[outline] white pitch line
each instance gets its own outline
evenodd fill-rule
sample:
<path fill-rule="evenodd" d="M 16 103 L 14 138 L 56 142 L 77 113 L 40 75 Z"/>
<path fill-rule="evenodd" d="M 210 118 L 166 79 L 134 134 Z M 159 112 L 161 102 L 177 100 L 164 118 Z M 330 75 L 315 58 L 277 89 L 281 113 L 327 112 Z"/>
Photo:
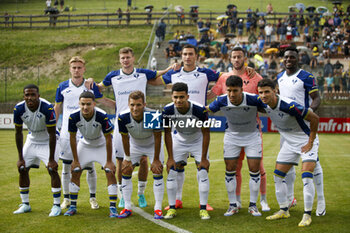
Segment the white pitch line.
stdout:
<path fill-rule="evenodd" d="M 161 220 L 154 219 L 154 217 L 146 212 L 140 208 L 139 207 L 133 206 L 132 208 L 134 212 L 135 212 L 147 220 L 148 220 L 162 227 L 172 231 L 174 232 L 181 233 L 191 233 L 191 232 L 168 223 Z"/>

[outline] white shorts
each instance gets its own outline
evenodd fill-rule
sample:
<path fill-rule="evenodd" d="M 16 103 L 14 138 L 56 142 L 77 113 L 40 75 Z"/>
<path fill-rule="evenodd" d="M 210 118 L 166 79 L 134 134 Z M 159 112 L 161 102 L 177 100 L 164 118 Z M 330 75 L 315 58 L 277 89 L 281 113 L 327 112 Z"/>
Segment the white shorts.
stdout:
<path fill-rule="evenodd" d="M 62 136 L 59 140 L 59 147 L 58 145 L 59 151 L 59 159 L 70 162 L 73 161 L 73 157 L 71 148 L 70 143 L 70 139 L 62 138 Z M 80 137 L 77 137 L 77 144 L 79 141 Z"/>
<path fill-rule="evenodd" d="M 114 154 L 113 152 L 114 157 L 121 159 L 123 159 L 124 155 L 124 151 L 123 147 L 122 138 L 121 134 L 119 133 L 118 118 L 117 116 L 114 125 L 113 139 Z"/>
<path fill-rule="evenodd" d="M 187 165 L 187 160 L 190 154 L 195 159 L 196 163 L 200 163 L 202 156 L 202 143 L 203 139 L 202 134 L 200 138 L 190 143 L 185 143 L 182 141 L 177 140 L 177 136 L 173 134 L 172 136 L 173 140 L 173 153 L 174 159 L 176 163 L 180 163 L 184 165 Z M 207 159 L 209 160 L 209 149 L 208 147 Z"/>
<path fill-rule="evenodd" d="M 89 145 L 85 144 L 80 141 L 77 146 L 77 151 L 80 165 L 82 169 L 88 169 L 92 168 L 92 164 L 93 162 L 97 162 L 103 167 L 105 166 L 107 161 L 107 157 L 106 144 L 103 144 L 99 146 L 93 145 Z M 116 161 L 116 160 L 114 156 L 112 156 L 112 161 L 115 165 Z"/>
<path fill-rule="evenodd" d="M 284 141 L 282 145 L 279 153 L 277 157 L 276 163 L 283 164 L 289 164 L 298 165 L 301 156 L 302 162 L 316 162 L 318 157 L 318 152 L 319 142 L 315 140 L 314 144 L 311 150 L 306 153 L 301 153 L 301 146 L 297 148 L 294 146 L 292 146 L 285 141 Z"/>
<path fill-rule="evenodd" d="M 153 163 L 154 155 L 154 144 L 153 144 L 149 146 L 141 146 L 130 143 L 130 157 L 131 161 L 134 166 L 138 166 L 140 162 L 142 156 L 147 156 L 149 159 L 150 163 Z M 159 158 L 162 164 L 164 163 L 164 144 L 162 139 L 160 151 Z"/>
<path fill-rule="evenodd" d="M 262 140 L 260 136 L 258 136 L 254 139 L 253 143 L 244 145 L 242 144 L 241 146 L 236 144 L 234 139 L 231 138 L 230 135 L 225 133 L 224 140 L 224 159 L 229 159 L 227 160 L 234 159 L 238 159 L 240 156 L 241 151 L 243 148 L 247 158 L 248 159 L 261 159 L 262 157 Z"/>
<path fill-rule="evenodd" d="M 28 168 L 39 168 L 40 164 L 40 160 L 41 162 L 42 160 L 46 167 L 48 165 L 50 153 L 49 142 L 46 144 L 37 144 L 33 143 L 30 139 L 27 139 L 23 147 L 23 158 L 25 162 L 25 166 Z M 55 154 L 55 158 L 54 158 L 56 162 L 58 161 L 58 157 L 56 152 Z"/>

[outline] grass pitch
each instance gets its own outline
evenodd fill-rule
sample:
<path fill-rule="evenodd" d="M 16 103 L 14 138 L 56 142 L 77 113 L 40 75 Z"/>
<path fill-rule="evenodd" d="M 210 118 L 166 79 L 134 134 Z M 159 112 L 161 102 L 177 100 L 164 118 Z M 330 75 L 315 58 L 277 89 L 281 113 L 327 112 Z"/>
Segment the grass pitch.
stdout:
<path fill-rule="evenodd" d="M 324 173 L 325 194 L 327 207 L 327 214 L 323 217 L 316 217 L 314 213 L 311 227 L 298 229 L 297 225 L 303 215 L 303 199 L 300 166 L 296 168 L 297 176 L 295 187 L 295 196 L 298 201 L 298 205 L 290 211 L 291 218 L 278 221 L 266 221 L 265 217 L 279 209 L 274 192 L 273 172 L 275 161 L 279 148 L 279 135 L 270 133 L 264 135 L 264 163 L 267 176 L 267 198 L 272 211 L 263 213 L 263 217 L 252 217 L 246 212 L 249 202 L 248 169 L 245 161 L 242 172 L 243 179 L 242 186 L 242 201 L 243 207 L 239 214 L 229 217 L 222 216 L 228 206 L 228 202 L 224 179 L 224 164 L 222 159 L 223 133 L 211 133 L 210 153 L 211 163 L 209 175 L 210 179 L 210 188 L 209 203 L 214 207 L 214 211 L 210 212 L 211 219 L 207 221 L 199 220 L 199 200 L 194 163 L 189 164 L 186 169 L 186 176 L 183 194 L 184 208 L 178 211 L 177 217 L 166 222 L 192 232 L 322 232 L 349 232 L 350 202 L 350 180 L 347 173 L 350 162 L 350 139 L 348 135 L 339 135 L 321 134 L 319 155 Z M 1 199 L 0 228 L 2 232 L 141 232 L 170 232 L 136 214 L 127 219 L 108 219 L 108 198 L 104 173 L 98 169 L 98 181 L 97 196 L 100 206 L 100 210 L 91 210 L 88 201 L 89 196 L 84 172 L 82 177 L 81 188 L 78 200 L 78 214 L 72 217 L 61 216 L 49 219 L 48 214 L 52 204 L 52 195 L 50 189 L 50 178 L 43 166 L 39 169 L 33 169 L 30 173 L 31 180 L 30 197 L 32 212 L 27 214 L 17 215 L 12 214 L 20 202 L 18 187 L 18 174 L 16 166 L 17 156 L 13 130 L 0 130 L 0 195 Z M 154 204 L 151 173 L 149 173 L 149 180 L 145 194 L 149 205 L 144 210 L 148 213 L 153 215 L 153 208 Z M 134 190 L 132 201 L 137 204 L 137 176 L 133 177 Z M 167 206 L 167 196 L 165 192 L 163 206 Z M 316 199 L 313 207 L 316 208 Z"/>

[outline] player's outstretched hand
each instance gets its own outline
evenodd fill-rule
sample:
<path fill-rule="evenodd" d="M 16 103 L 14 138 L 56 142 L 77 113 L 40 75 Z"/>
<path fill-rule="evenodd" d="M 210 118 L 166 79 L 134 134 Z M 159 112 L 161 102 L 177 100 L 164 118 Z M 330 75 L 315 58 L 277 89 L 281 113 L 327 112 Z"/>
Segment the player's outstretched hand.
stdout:
<path fill-rule="evenodd" d="M 122 165 L 122 173 L 125 174 L 132 174 L 133 168 L 132 163 L 131 161 L 123 160 Z"/>
<path fill-rule="evenodd" d="M 175 171 L 176 169 L 176 164 L 174 159 L 168 159 L 167 164 L 167 170 L 168 174 L 170 170 L 172 168 L 174 168 Z"/>
<path fill-rule="evenodd" d="M 88 78 L 85 82 L 85 87 L 90 90 L 91 89 L 93 88 L 94 80 L 93 78 Z"/>
<path fill-rule="evenodd" d="M 116 167 L 115 165 L 112 161 L 110 162 L 106 162 L 105 167 L 104 165 L 104 169 L 107 173 L 108 170 L 108 172 L 112 172 L 114 175 L 116 171 Z"/>
<path fill-rule="evenodd" d="M 199 170 L 201 168 L 207 169 L 205 170 L 209 171 L 209 168 L 210 164 L 208 160 L 206 159 L 202 159 L 199 165 L 198 166 Z"/>
<path fill-rule="evenodd" d="M 159 161 L 161 160 L 154 160 L 152 164 L 151 165 L 151 171 L 155 174 L 162 174 L 163 170 L 163 166 L 161 162 Z"/>
<path fill-rule="evenodd" d="M 181 67 L 181 63 L 179 63 L 175 62 L 175 63 L 171 65 L 171 69 L 175 71 L 179 70 Z"/>
<path fill-rule="evenodd" d="M 48 164 L 47 168 L 48 168 L 49 171 L 53 171 L 57 172 L 58 166 L 57 162 L 54 160 L 53 161 L 49 161 Z"/>
<path fill-rule="evenodd" d="M 313 146 L 313 144 L 309 142 L 301 148 L 301 152 L 304 153 L 305 153 L 311 150 Z"/>
<path fill-rule="evenodd" d="M 248 78 L 253 78 L 254 77 L 256 73 L 255 69 L 247 66 L 246 68 L 245 66 L 245 71 L 246 71 L 248 76 L 250 77 Z"/>
<path fill-rule="evenodd" d="M 17 163 L 17 165 L 19 172 L 26 169 L 25 162 L 23 159 L 22 160 L 18 160 Z"/>

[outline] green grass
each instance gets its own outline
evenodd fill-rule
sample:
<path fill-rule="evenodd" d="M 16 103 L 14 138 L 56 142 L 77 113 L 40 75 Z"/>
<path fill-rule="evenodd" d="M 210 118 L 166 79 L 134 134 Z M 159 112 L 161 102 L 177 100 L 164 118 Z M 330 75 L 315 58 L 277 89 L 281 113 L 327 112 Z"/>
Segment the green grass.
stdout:
<path fill-rule="evenodd" d="M 275 11 L 286 12 L 288 11 L 288 6 L 295 5 L 296 2 L 292 0 L 285 0 L 282 5 L 281 2 L 277 0 L 261 0 L 256 2 L 246 1 L 219 0 L 215 1 L 215 9 L 213 6 L 213 2 L 208 0 L 178 0 L 173 2 L 165 0 L 154 0 L 150 1 L 144 0 L 132 0 L 132 6 L 137 6 L 138 8 L 137 12 L 144 12 L 144 6 L 150 4 L 154 5 L 154 12 L 161 12 L 163 7 L 172 4 L 173 6 L 178 5 L 182 5 L 187 13 L 190 9 L 189 6 L 194 5 L 200 5 L 199 11 L 225 11 L 228 4 L 233 4 L 237 5 L 239 11 L 245 11 L 249 6 L 253 9 L 259 8 L 266 12 L 266 5 L 271 2 Z M 65 0 L 65 4 L 71 7 L 75 6 L 77 10 L 72 13 L 86 13 L 99 12 L 103 13 L 108 12 L 115 12 L 120 7 L 124 11 L 127 7 L 126 0 L 88 0 L 90 1 L 82 0 Z M 19 0 L 17 1 L 5 0 L 0 3 L 1 7 L 0 13 L 7 11 L 13 13 L 20 12 L 17 14 L 42 14 L 46 6 L 44 0 Z M 331 1 L 304 0 L 303 2 L 306 6 L 310 5 L 319 6 L 325 6 L 332 10 Z M 345 10 L 348 4 L 344 3 Z"/>
<path fill-rule="evenodd" d="M 242 186 L 242 195 L 243 207 L 238 215 L 224 218 L 223 213 L 227 210 L 228 203 L 224 179 L 224 164 L 222 158 L 222 147 L 223 133 L 211 133 L 210 156 L 212 162 L 210 168 L 210 188 L 209 203 L 214 207 L 214 211 L 210 212 L 211 220 L 207 221 L 200 221 L 198 214 L 198 192 L 194 164 L 190 163 L 186 169 L 186 177 L 183 195 L 184 209 L 178 211 L 178 216 L 167 222 L 192 232 L 320 232 L 348 232 L 350 225 L 348 219 L 350 215 L 349 195 L 350 191 L 350 180 L 347 173 L 350 162 L 350 138 L 346 135 L 321 134 L 319 155 L 324 173 L 325 194 L 327 206 L 327 214 L 323 217 L 313 217 L 312 226 L 306 229 L 296 227 L 303 214 L 303 205 L 302 184 L 300 172 L 300 166 L 296 168 L 297 176 L 295 187 L 295 195 L 298 201 L 297 207 L 291 209 L 291 219 L 269 222 L 264 218 L 278 209 L 278 205 L 274 193 L 273 173 L 275 161 L 279 148 L 279 134 L 264 134 L 264 163 L 267 176 L 267 197 L 272 210 L 268 213 L 263 213 L 263 217 L 252 217 L 247 212 L 247 206 L 249 202 L 248 170 L 245 160 L 242 172 L 243 179 Z M 106 187 L 106 181 L 102 171 L 98 170 L 98 182 L 97 195 L 101 208 L 97 210 L 91 210 L 88 201 L 88 192 L 84 174 L 82 179 L 78 202 L 78 214 L 72 218 L 61 216 L 53 219 L 47 216 L 52 204 L 49 176 L 44 168 L 35 169 L 30 172 L 31 181 L 30 198 L 33 212 L 22 215 L 13 215 L 12 213 L 20 202 L 18 187 L 18 173 L 16 168 L 17 154 L 14 139 L 14 130 L 1 130 L 0 135 L 0 191 L 1 202 L 0 223 L 1 232 L 109 232 L 113 231 L 140 232 L 167 232 L 169 231 L 144 219 L 136 214 L 125 220 L 108 219 L 108 197 Z M 149 181 L 145 193 L 149 206 L 144 209 L 147 213 L 152 214 L 154 205 L 151 174 L 149 174 Z M 136 192 L 137 188 L 137 178 L 133 177 L 134 190 L 132 201 L 137 204 Z M 167 195 L 164 195 L 163 207 L 167 204 Z M 316 200 L 313 207 L 316 208 Z"/>

